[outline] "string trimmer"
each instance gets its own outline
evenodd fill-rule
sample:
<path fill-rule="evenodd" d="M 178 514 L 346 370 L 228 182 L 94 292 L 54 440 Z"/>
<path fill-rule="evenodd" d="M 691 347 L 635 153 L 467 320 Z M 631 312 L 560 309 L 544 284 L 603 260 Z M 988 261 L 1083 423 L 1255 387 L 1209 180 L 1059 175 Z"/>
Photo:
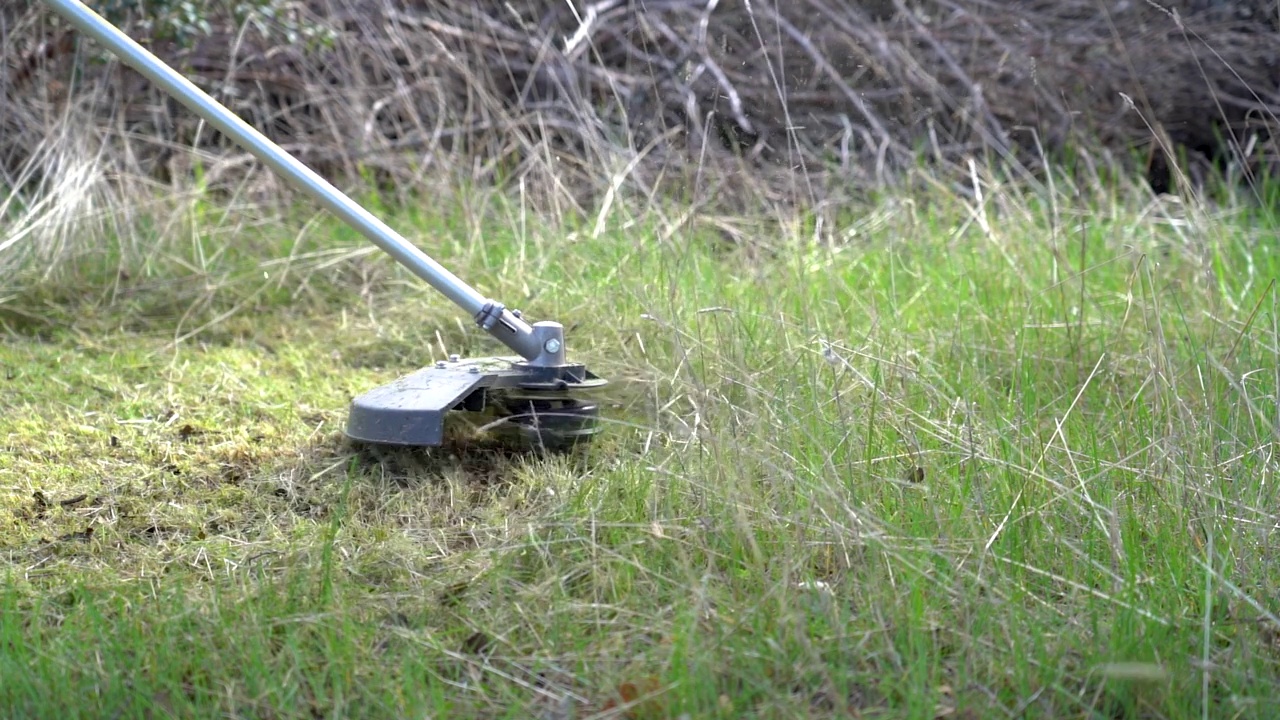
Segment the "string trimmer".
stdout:
<path fill-rule="evenodd" d="M 345 432 L 354 441 L 378 445 L 437 446 L 444 442 L 446 419 L 451 413 L 475 413 L 492 420 L 484 425 L 543 449 L 565 449 L 591 437 L 599 430 L 599 406 L 580 395 L 606 383 L 580 364 L 567 362 L 563 325 L 555 321 L 526 322 L 518 310 L 510 310 L 469 286 L 320 176 L 78 0 L 43 0 L 76 28 L 100 42 L 123 62 L 135 69 L 287 180 L 320 203 L 470 315 L 476 324 L 518 355 L 462 359 L 454 355 L 355 398 L 350 405 Z"/>

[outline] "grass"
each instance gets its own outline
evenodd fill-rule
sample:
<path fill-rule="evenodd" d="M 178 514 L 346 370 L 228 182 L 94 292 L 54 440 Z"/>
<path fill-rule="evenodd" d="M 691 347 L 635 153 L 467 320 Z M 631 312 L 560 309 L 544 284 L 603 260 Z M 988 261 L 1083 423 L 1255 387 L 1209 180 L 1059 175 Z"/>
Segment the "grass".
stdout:
<path fill-rule="evenodd" d="M 599 234 L 535 221 L 499 199 L 468 204 L 474 213 L 380 210 L 462 277 L 531 316 L 565 321 L 572 355 L 608 378 L 609 433 L 585 453 L 547 459 L 469 448 L 375 454 L 347 445 L 340 432 L 351 396 L 446 355 L 496 352 L 451 306 L 329 219 L 282 220 L 235 233 L 248 216 L 195 203 L 184 232 L 135 257 L 113 250 L 79 261 L 51 284 L 22 285 L 0 309 L 7 332 L 0 350 L 0 543 L 5 581 L 0 598 L 0 704 L 6 717 L 511 717 L 1262 718 L 1276 715 L 1280 651 L 1274 443 L 1280 386 L 1274 218 L 1257 211 L 1142 204 L 1121 195 L 1025 195 L 990 182 L 982 206 L 946 193 L 881 201 L 818 233 L 803 223 L 746 247 L 720 248 L 694 226 L 668 226 L 655 214 Z"/>

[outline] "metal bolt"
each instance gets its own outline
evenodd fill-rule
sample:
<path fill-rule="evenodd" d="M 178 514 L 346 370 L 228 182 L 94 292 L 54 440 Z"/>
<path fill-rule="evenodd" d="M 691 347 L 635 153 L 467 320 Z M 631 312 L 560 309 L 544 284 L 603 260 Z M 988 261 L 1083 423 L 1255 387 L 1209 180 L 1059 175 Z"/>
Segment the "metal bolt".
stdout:
<path fill-rule="evenodd" d="M 443 361 L 437 361 L 435 364 L 436 367 L 442 369 L 446 367 L 447 363 Z"/>
<path fill-rule="evenodd" d="M 480 372 L 480 368 L 476 366 L 473 365 L 468 368 L 468 372 L 472 374 L 479 374 Z"/>
<path fill-rule="evenodd" d="M 522 318 L 522 311 L 518 309 L 514 309 L 511 311 L 514 317 L 518 318 Z"/>
<path fill-rule="evenodd" d="M 457 354 L 451 354 L 449 357 L 449 361 L 453 363 L 455 363 L 459 362 L 460 358 L 461 357 Z"/>
<path fill-rule="evenodd" d="M 550 338 L 544 344 L 544 350 L 549 353 L 552 354 L 558 353 L 562 348 L 562 344 L 560 340 L 556 338 Z"/>

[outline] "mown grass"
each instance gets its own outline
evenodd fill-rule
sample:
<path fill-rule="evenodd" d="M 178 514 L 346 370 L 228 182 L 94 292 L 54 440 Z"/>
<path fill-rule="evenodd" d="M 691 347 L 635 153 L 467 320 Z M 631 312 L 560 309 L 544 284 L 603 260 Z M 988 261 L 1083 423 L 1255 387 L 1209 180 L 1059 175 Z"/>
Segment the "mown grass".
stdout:
<path fill-rule="evenodd" d="M 111 249 L 66 271 L 81 280 L 9 293 L 0 385 L 0 529 L 5 579 L 0 627 L 0 706 L 5 717 L 1027 717 L 1272 717 L 1278 709 L 1274 437 L 1278 392 L 1275 221 L 1266 211 L 1209 211 L 1098 194 L 1025 196 L 989 185 L 982 205 L 946 194 L 884 200 L 817 234 L 803 224 L 736 249 L 654 217 L 593 232 L 538 222 L 496 199 L 472 214 L 380 210 L 463 277 L 528 315 L 567 323 L 571 353 L 608 378 L 609 433 L 585 454 L 541 459 L 460 446 L 429 453 L 368 453 L 340 437 L 351 396 L 450 353 L 497 352 L 451 306 L 331 221 L 285 222 L 232 233 L 247 218 L 199 207 L 206 225 L 133 260 Z"/>

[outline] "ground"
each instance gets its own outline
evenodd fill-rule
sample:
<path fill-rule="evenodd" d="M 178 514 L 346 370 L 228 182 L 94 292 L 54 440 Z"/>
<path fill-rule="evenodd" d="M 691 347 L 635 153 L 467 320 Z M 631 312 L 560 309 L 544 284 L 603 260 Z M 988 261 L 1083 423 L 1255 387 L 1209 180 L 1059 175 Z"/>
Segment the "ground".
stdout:
<path fill-rule="evenodd" d="M 1103 195 L 1012 194 L 991 179 L 984 205 L 950 194 L 854 207 L 834 232 L 803 223 L 734 247 L 656 217 L 607 223 L 602 234 L 517 217 L 505 204 L 470 218 L 397 210 L 392 221 L 465 279 L 531 317 L 565 322 L 572 356 L 605 377 L 606 433 L 591 448 L 564 456 L 512 455 L 470 440 L 431 452 L 374 452 L 350 445 L 340 432 L 352 396 L 445 356 L 500 353 L 447 302 L 331 220 L 279 218 L 244 230 L 234 210 L 153 252 L 80 259 L 59 281 L 25 286 L 0 305 L 0 548 L 4 576 L 0 702 L 6 717 L 622 717 L 1165 718 L 1274 716 L 1279 675 L 1274 442 L 1278 404 L 1275 216 L 1243 202 L 1213 209 Z"/>

